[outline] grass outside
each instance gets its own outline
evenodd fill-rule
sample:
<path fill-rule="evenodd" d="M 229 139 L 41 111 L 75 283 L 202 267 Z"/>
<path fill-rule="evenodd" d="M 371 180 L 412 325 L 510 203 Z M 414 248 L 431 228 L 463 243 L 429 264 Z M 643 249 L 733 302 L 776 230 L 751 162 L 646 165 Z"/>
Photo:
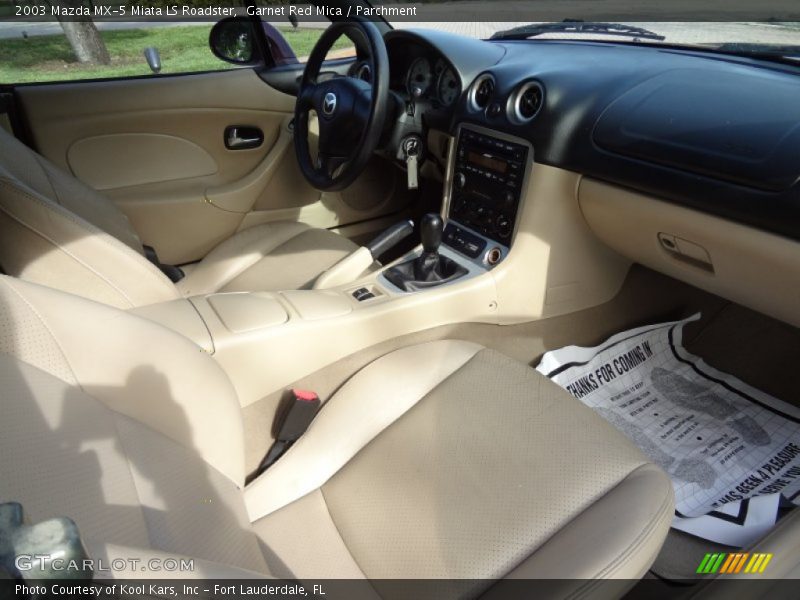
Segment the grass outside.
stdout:
<path fill-rule="evenodd" d="M 101 32 L 111 58 L 111 65 L 84 65 L 77 62 L 64 35 L 32 36 L 26 39 L 0 39 L 0 83 L 20 83 L 120 77 L 147 75 L 151 73 L 143 54 L 144 49 L 151 46 L 157 48 L 161 57 L 163 74 L 229 69 L 235 66 L 214 57 L 208 46 L 209 26 L 187 26 L 109 31 Z M 323 31 L 319 29 L 280 29 L 298 57 L 302 58 L 308 55 Z M 340 39 L 333 48 L 340 49 L 348 46 L 348 40 Z"/>

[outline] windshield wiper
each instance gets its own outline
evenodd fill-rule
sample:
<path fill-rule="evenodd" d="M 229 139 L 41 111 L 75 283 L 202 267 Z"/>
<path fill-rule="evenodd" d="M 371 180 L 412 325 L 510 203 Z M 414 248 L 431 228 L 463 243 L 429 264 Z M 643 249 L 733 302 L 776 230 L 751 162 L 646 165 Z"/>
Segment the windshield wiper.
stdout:
<path fill-rule="evenodd" d="M 645 29 L 624 24 L 595 22 L 586 22 L 578 20 L 567 20 L 557 23 L 541 23 L 526 25 L 496 32 L 490 39 L 499 40 L 521 40 L 549 33 L 597 34 L 622 36 L 631 38 L 663 41 L 665 37 Z"/>

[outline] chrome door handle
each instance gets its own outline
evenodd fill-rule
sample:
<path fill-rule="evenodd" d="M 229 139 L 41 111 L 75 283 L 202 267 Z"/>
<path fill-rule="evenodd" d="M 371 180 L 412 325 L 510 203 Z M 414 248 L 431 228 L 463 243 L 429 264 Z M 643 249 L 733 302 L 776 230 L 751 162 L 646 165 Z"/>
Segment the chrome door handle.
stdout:
<path fill-rule="evenodd" d="M 229 126 L 225 129 L 224 140 L 226 148 L 232 150 L 250 149 L 259 147 L 264 142 L 264 135 L 260 128 L 252 126 Z"/>

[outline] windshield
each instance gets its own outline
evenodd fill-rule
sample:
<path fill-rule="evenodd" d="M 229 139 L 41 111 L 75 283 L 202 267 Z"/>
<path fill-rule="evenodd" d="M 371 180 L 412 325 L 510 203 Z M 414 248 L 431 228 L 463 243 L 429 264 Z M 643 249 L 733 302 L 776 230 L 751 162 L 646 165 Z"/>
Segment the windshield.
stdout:
<path fill-rule="evenodd" d="M 594 7 L 609 6 L 601 2 L 554 2 L 547 0 L 532 2 L 509 1 L 477 2 L 458 0 L 428 0 L 422 3 L 408 3 L 417 6 L 414 14 L 382 14 L 392 27 L 400 29 L 422 27 L 440 30 L 480 39 L 569 39 L 662 44 L 673 46 L 701 47 L 751 55 L 757 54 L 786 56 L 790 58 L 800 57 L 800 16 L 792 12 L 775 12 L 770 5 L 771 0 L 747 4 L 756 7 L 751 10 L 718 11 L 699 15 L 703 20 L 691 21 L 692 11 L 670 13 L 653 11 L 649 19 L 637 18 L 637 13 L 622 0 L 615 5 L 624 7 L 618 13 L 600 12 Z M 397 6 L 403 3 L 383 3 L 375 0 L 374 6 Z M 732 0 L 727 6 L 741 8 L 742 3 Z M 685 18 L 670 21 L 669 16 Z M 551 20 L 533 20 L 546 17 Z M 710 22 L 709 17 L 720 19 Z"/>
<path fill-rule="evenodd" d="M 701 45 L 718 46 L 728 44 L 757 44 L 781 46 L 792 45 L 800 46 L 800 22 L 783 22 L 767 23 L 745 22 L 627 22 L 626 25 L 647 30 L 665 38 L 661 40 L 653 40 L 639 37 L 638 41 L 650 41 L 676 45 Z M 544 24 L 549 22 L 526 23 L 522 22 L 435 22 L 417 23 L 406 21 L 394 21 L 389 23 L 395 28 L 423 27 L 441 30 L 481 39 L 487 39 L 501 32 L 528 25 Z M 536 35 L 537 39 L 589 39 L 622 41 L 618 35 L 612 33 L 592 32 L 581 32 L 578 36 L 573 32 L 561 32 L 553 31 Z"/>
<path fill-rule="evenodd" d="M 786 45 L 800 45 L 800 22 L 773 22 L 769 23 L 747 22 L 626 22 L 623 24 L 653 32 L 664 37 L 663 43 L 676 44 L 706 44 L 713 45 L 735 43 L 744 43 Z M 487 39 L 500 32 L 524 26 L 558 22 L 432 22 L 394 21 L 388 19 L 393 28 L 423 27 L 446 31 L 480 39 Z M 612 34 L 592 33 L 582 33 L 578 36 L 570 32 L 552 32 L 539 35 L 538 39 L 600 39 L 619 40 L 618 36 Z"/>

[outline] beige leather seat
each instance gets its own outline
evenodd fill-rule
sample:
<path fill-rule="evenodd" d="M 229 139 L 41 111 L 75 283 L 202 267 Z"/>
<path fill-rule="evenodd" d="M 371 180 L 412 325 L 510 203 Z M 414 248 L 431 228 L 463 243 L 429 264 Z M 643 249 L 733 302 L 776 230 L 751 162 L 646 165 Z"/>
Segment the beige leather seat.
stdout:
<path fill-rule="evenodd" d="M 646 572 L 664 540 L 674 511 L 669 478 L 605 421 L 537 372 L 500 354 L 469 342 L 441 341 L 409 347 L 383 356 L 352 377 L 327 403 L 304 436 L 268 471 L 244 490 L 243 429 L 239 405 L 231 384 L 212 358 L 184 338 L 135 315 L 30 283 L 0 276 L 0 378 L 3 382 L 0 428 L 0 499 L 20 501 L 33 522 L 61 514 L 75 519 L 94 557 L 195 556 L 195 572 L 168 576 L 330 578 L 373 578 L 372 595 L 397 596 L 387 579 L 428 578 L 432 598 L 479 594 L 501 577 L 560 578 L 564 593 L 579 591 L 598 597 L 582 578 L 638 578 Z M 133 571 L 118 576 L 154 576 Z"/>
<path fill-rule="evenodd" d="M 282 222 L 257 226 L 238 233 L 210 252 L 177 286 L 145 258 L 141 242 L 125 216 L 110 200 L 60 170 L 0 128 L 0 265 L 5 273 L 63 290 L 122 308 L 128 308 L 175 299 L 187 295 L 226 291 L 263 291 L 309 287 L 319 274 L 358 247 L 350 241 L 334 233 L 293 222 Z"/>

